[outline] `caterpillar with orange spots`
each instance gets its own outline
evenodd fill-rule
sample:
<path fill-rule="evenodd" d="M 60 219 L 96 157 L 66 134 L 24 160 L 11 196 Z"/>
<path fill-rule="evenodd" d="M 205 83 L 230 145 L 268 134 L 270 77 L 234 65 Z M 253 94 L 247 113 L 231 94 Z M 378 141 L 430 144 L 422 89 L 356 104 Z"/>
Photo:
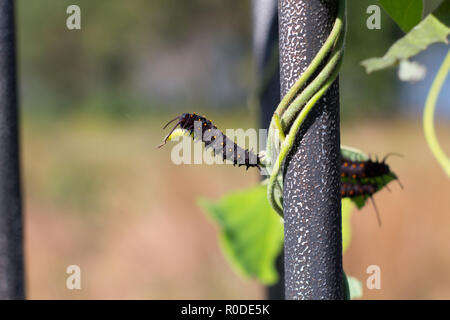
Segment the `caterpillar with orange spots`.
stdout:
<path fill-rule="evenodd" d="M 377 190 L 378 192 L 379 187 L 377 184 L 373 183 L 363 184 L 359 182 L 355 183 L 347 182 L 343 182 L 341 185 L 341 195 L 343 198 L 346 197 L 351 198 L 361 196 L 369 196 L 373 195 Z"/>
<path fill-rule="evenodd" d="M 399 155 L 395 153 L 388 153 L 381 162 L 377 161 L 374 161 L 370 159 L 366 161 L 353 161 L 342 156 L 341 169 L 341 177 L 343 178 L 347 177 L 355 179 L 371 178 L 388 174 L 391 172 L 388 166 L 385 161 L 391 155 Z"/>
<path fill-rule="evenodd" d="M 194 139 L 202 141 L 205 145 L 206 149 L 212 148 L 214 155 L 221 154 L 223 159 L 232 161 L 233 165 L 244 166 L 245 164 L 247 171 L 249 167 L 255 167 L 261 170 L 261 161 L 259 156 L 248 150 L 242 148 L 224 134 L 209 120 L 201 116 L 194 113 L 183 113 L 170 121 L 162 128 L 165 129 L 171 122 L 178 121 L 175 125 L 164 139 L 163 143 L 157 147 L 161 147 L 166 144 L 169 138 L 178 126 L 182 129 L 187 131 Z"/>
<path fill-rule="evenodd" d="M 380 189 L 375 187 L 381 187 L 386 185 L 386 183 L 393 179 L 398 180 L 397 176 L 392 172 L 386 163 L 386 159 L 392 155 L 402 156 L 396 153 L 390 153 L 385 156 L 381 162 L 377 160 L 375 161 L 369 158 L 368 160 L 360 161 L 352 160 L 341 155 L 341 165 L 340 169 L 341 175 L 341 179 L 343 186 L 353 183 L 361 187 L 357 188 L 348 188 L 342 189 L 342 196 L 345 197 L 371 195 Z M 390 177 L 389 181 L 385 181 L 384 177 Z M 364 188 L 363 185 L 370 185 L 370 188 Z M 401 185 L 400 181 L 397 182 Z"/>
<path fill-rule="evenodd" d="M 374 200 L 373 199 L 372 195 L 381 189 L 381 186 L 375 183 L 369 183 L 363 184 L 360 180 L 355 182 L 341 182 L 341 194 L 342 198 L 347 198 L 354 199 L 361 198 L 364 202 L 366 198 L 370 198 L 374 207 L 379 227 L 381 225 L 381 218 Z"/>
<path fill-rule="evenodd" d="M 341 194 L 342 198 L 349 198 L 356 201 L 356 203 L 358 198 L 363 204 L 367 198 L 370 198 L 374 206 L 376 213 L 379 225 L 381 225 L 381 222 L 377 208 L 373 199 L 373 194 L 385 187 L 387 188 L 387 184 L 392 180 L 397 180 L 401 187 L 402 186 L 396 175 L 392 172 L 386 163 L 386 159 L 391 155 L 401 155 L 394 153 L 390 153 L 385 156 L 381 162 L 377 160 L 368 159 L 363 161 L 352 160 L 343 156 L 341 158 Z"/>

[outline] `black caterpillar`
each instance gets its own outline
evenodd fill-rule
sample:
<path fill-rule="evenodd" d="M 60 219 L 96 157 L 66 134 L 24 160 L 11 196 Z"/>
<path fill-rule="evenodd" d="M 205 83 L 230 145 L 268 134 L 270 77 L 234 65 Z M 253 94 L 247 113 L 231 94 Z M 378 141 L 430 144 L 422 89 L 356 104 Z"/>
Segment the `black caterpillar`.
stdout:
<path fill-rule="evenodd" d="M 343 178 L 348 177 L 354 179 L 371 178 L 380 176 L 391 173 L 389 166 L 385 162 L 387 158 L 391 155 L 399 155 L 395 153 L 391 153 L 387 154 L 381 162 L 377 161 L 374 161 L 370 159 L 365 161 L 353 161 L 349 159 L 342 157 L 341 166 L 341 177 Z"/>
<path fill-rule="evenodd" d="M 374 200 L 373 199 L 372 195 L 379 190 L 379 185 L 372 183 L 364 184 L 359 181 L 357 182 L 342 182 L 341 187 L 341 194 L 342 198 L 355 198 L 360 196 L 364 197 L 368 196 L 371 200 L 374 207 L 379 227 L 381 225 L 381 220 L 380 215 Z"/>
<path fill-rule="evenodd" d="M 344 197 L 352 198 L 360 196 L 372 196 L 377 190 L 378 192 L 379 187 L 378 185 L 373 183 L 363 184 L 359 182 L 354 183 L 350 182 L 343 182 L 341 185 L 341 195 L 344 199 Z"/>
<path fill-rule="evenodd" d="M 341 179 L 343 183 L 352 182 L 360 184 L 364 181 L 369 181 L 375 178 L 382 177 L 386 175 L 394 175 L 386 163 L 386 160 L 389 156 L 394 155 L 401 156 L 400 154 L 394 153 L 390 153 L 385 156 L 381 162 L 377 160 L 375 162 L 371 159 L 363 161 L 353 161 L 349 159 L 342 156 L 341 159 L 341 165 L 340 169 L 341 175 Z M 369 196 L 377 191 L 377 189 L 372 192 L 365 192 Z M 397 179 L 394 174 L 395 179 L 398 180 L 398 177 Z M 400 185 L 402 184 L 398 181 Z M 358 195 L 364 195 L 364 191 L 363 194 Z"/>
<path fill-rule="evenodd" d="M 166 144 L 169 137 L 178 126 L 182 129 L 186 130 L 196 140 L 200 140 L 205 144 L 205 149 L 212 148 L 214 155 L 221 154 L 223 159 L 232 161 L 234 166 L 237 164 L 241 166 L 245 165 L 247 170 L 250 167 L 256 167 L 261 170 L 260 164 L 261 164 L 259 156 L 254 154 L 253 152 L 242 148 L 224 134 L 209 120 L 194 113 L 183 113 L 183 114 L 174 118 L 165 125 L 163 129 L 164 129 L 171 123 L 178 120 L 176 124 L 165 138 L 162 144 L 157 147 L 161 147 Z"/>
<path fill-rule="evenodd" d="M 344 157 L 341 158 L 341 194 L 342 198 L 353 198 L 362 197 L 364 198 L 369 197 L 374 205 L 379 225 L 381 225 L 381 222 L 377 208 L 372 196 L 375 193 L 384 186 L 387 188 L 387 185 L 374 182 L 374 180 L 381 178 L 386 175 L 393 175 L 389 167 L 386 163 L 386 159 L 391 155 L 399 155 L 394 153 L 390 153 L 385 156 L 381 162 L 377 160 L 375 161 L 370 159 L 365 161 L 353 161 Z M 402 186 L 398 178 L 395 178 L 401 186 Z"/>

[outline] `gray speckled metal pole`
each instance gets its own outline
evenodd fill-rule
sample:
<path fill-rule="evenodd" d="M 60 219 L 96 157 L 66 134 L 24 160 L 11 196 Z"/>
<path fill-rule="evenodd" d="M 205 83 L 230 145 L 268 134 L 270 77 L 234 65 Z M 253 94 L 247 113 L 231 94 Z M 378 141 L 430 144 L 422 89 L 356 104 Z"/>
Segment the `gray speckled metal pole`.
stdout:
<path fill-rule="evenodd" d="M 16 77 L 14 19 L 13 0 L 0 0 L 0 7 L 0 299 L 24 299 L 23 256 L 21 202 L 18 141 L 18 129 Z"/>
<path fill-rule="evenodd" d="M 324 97 L 319 101 L 303 125 L 304 129 L 297 140 L 295 148 L 287 159 L 284 174 L 284 185 L 285 253 L 285 289 L 286 299 L 344 299 L 344 291 L 342 275 L 342 248 L 339 162 L 340 157 L 339 100 L 339 87 L 337 79 Z M 327 38 L 337 14 L 337 0 L 279 0 L 280 52 L 281 80 L 281 94 L 284 95 L 306 68 Z"/>

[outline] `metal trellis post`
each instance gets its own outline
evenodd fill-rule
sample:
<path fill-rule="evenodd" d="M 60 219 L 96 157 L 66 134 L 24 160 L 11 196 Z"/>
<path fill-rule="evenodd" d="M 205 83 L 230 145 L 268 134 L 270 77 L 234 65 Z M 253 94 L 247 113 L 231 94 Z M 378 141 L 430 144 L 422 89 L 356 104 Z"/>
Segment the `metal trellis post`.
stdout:
<path fill-rule="evenodd" d="M 2 0 L 0 4 L 0 299 L 24 299 L 24 293 L 22 219 L 21 212 L 21 192 L 19 168 L 18 123 L 16 79 L 14 17 L 13 0 Z"/>
<path fill-rule="evenodd" d="M 342 263 L 341 207 L 339 166 L 340 156 L 339 99 L 339 87 L 337 79 L 322 99 L 320 99 L 303 124 L 303 128 L 294 148 L 287 160 L 284 175 L 283 199 L 285 227 L 285 289 L 286 299 L 344 299 Z M 329 34 L 337 14 L 337 0 L 279 0 L 280 55 L 281 77 L 281 94 L 284 95 L 304 71 L 319 50 Z"/>

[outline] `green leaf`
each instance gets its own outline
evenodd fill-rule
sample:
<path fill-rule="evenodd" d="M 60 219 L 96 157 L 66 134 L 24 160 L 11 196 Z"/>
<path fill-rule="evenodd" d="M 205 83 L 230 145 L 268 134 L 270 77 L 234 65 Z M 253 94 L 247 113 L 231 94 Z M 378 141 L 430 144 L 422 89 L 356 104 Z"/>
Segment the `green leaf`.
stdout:
<path fill-rule="evenodd" d="M 349 290 L 350 292 L 350 299 L 361 298 L 363 295 L 363 288 L 362 284 L 359 280 L 355 278 L 350 276 L 346 276 Z"/>
<path fill-rule="evenodd" d="M 409 59 L 427 48 L 432 44 L 440 42 L 448 44 L 448 37 L 450 33 L 450 1 L 444 1 L 441 5 L 434 13 L 429 15 L 407 34 L 399 40 L 395 42 L 383 57 L 372 58 L 365 60 L 361 63 L 366 69 L 367 73 L 380 70 L 397 65 L 400 61 Z"/>
<path fill-rule="evenodd" d="M 411 29 L 421 21 L 423 10 L 423 0 L 378 0 L 383 8 L 388 14 L 399 26 L 405 33 L 409 32 Z"/>
<path fill-rule="evenodd" d="M 200 199 L 199 203 L 220 227 L 219 241 L 226 256 L 233 267 L 242 275 L 248 277 L 255 277 L 264 284 L 273 284 L 279 279 L 275 266 L 275 261 L 281 250 L 283 242 L 283 227 L 281 219 L 270 206 L 267 200 L 266 186 L 258 186 L 247 190 L 236 191 L 226 195 L 217 202 L 212 202 L 206 199 Z"/>
<path fill-rule="evenodd" d="M 352 147 L 341 145 L 341 149 L 340 150 L 342 157 L 346 158 L 352 161 L 365 161 L 369 159 L 368 155 L 365 154 L 365 153 L 358 149 Z"/>
<path fill-rule="evenodd" d="M 351 217 L 353 210 L 354 212 L 355 207 L 354 203 L 348 198 L 343 198 L 342 201 L 342 240 L 343 242 L 342 246 L 343 248 L 343 252 L 345 252 L 349 245 L 351 241 Z"/>
<path fill-rule="evenodd" d="M 269 205 L 266 196 L 266 186 L 262 185 L 245 190 L 235 191 L 226 195 L 218 201 L 214 202 L 203 198 L 199 200 L 199 204 L 218 225 L 220 229 L 219 240 L 223 251 L 229 262 L 239 274 L 245 277 L 254 277 L 264 284 L 274 284 L 278 278 L 275 266 L 275 261 L 281 251 L 284 239 L 282 220 Z M 350 199 L 342 199 L 342 208 L 343 252 L 347 249 L 351 239 L 351 227 L 350 218 L 355 207 Z"/>

